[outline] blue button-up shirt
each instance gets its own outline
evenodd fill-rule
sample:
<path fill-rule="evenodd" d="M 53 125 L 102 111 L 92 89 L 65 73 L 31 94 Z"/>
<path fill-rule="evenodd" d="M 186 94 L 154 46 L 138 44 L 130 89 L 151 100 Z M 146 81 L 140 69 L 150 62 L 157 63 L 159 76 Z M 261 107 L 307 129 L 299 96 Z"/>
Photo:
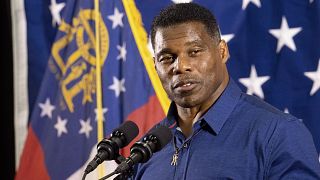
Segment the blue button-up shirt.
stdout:
<path fill-rule="evenodd" d="M 174 104 L 171 104 L 167 118 L 163 120 L 160 124 L 171 127 L 174 135 L 174 140 L 168 144 L 160 151 L 155 153 L 149 161 L 143 164 L 139 164 L 136 170 L 135 179 L 148 180 L 178 180 L 239 179 L 320 179 L 320 167 L 316 150 L 311 135 L 303 123 L 296 118 L 277 109 L 255 97 L 243 93 L 231 79 L 223 93 L 210 109 L 193 126 L 193 134 L 186 139 L 177 126 L 176 120 L 177 112 Z M 175 145 L 178 149 L 177 163 L 174 167 L 171 163 L 176 150 Z"/>

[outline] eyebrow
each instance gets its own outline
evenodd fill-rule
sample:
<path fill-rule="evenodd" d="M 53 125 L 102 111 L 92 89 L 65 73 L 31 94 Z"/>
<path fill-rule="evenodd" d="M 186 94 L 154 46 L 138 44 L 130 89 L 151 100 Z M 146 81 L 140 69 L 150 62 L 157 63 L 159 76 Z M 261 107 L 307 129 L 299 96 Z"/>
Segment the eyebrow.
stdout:
<path fill-rule="evenodd" d="M 189 46 L 194 45 L 203 46 L 202 43 L 202 41 L 200 40 L 195 40 L 193 41 L 187 42 L 183 45 L 185 46 Z"/>
<path fill-rule="evenodd" d="M 187 42 L 183 45 L 185 46 L 189 46 L 196 45 L 201 47 L 205 46 L 203 45 L 201 40 L 194 40 L 192 41 Z M 160 58 L 158 57 L 164 54 L 172 54 L 172 50 L 169 48 L 165 48 L 163 49 L 157 53 L 155 55 L 156 58 Z"/>
<path fill-rule="evenodd" d="M 165 54 L 171 54 L 172 52 L 173 51 L 169 48 L 165 48 L 163 49 L 155 55 L 157 56 L 155 57 L 159 58 L 160 55 Z"/>

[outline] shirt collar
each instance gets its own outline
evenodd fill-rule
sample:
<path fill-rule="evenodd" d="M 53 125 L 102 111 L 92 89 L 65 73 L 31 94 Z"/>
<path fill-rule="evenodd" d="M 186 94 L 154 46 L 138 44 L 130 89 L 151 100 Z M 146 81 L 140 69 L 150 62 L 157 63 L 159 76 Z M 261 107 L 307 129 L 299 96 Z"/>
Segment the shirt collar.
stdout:
<path fill-rule="evenodd" d="M 205 113 L 203 117 L 198 120 L 203 120 L 207 122 L 207 123 L 216 134 L 220 134 L 219 133 L 222 127 L 234 109 L 240 97 L 241 93 L 241 91 L 234 81 L 230 78 L 230 79 L 227 86 L 221 95 L 209 110 Z M 169 110 L 167 116 L 167 122 L 165 122 L 166 126 L 176 129 L 177 125 L 176 121 L 177 117 L 177 110 L 175 105 L 173 101 L 170 105 Z"/>
<path fill-rule="evenodd" d="M 230 115 L 233 111 L 241 95 L 241 90 L 231 78 L 230 79 L 226 88 L 221 95 L 213 105 L 201 119 L 204 119 L 208 124 L 214 131 L 218 135 L 220 131 L 226 121 Z"/>

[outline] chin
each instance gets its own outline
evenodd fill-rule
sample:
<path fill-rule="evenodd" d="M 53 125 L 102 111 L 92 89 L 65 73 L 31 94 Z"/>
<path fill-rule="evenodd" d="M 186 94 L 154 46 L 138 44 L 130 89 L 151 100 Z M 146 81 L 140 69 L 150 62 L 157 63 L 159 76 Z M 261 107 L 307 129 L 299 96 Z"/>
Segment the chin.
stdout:
<path fill-rule="evenodd" d="M 191 108 L 198 105 L 198 102 L 195 100 L 187 98 L 180 98 L 177 100 L 178 99 L 174 99 L 174 102 L 178 105 L 184 108 Z"/>
<path fill-rule="evenodd" d="M 191 108 L 195 106 L 189 103 L 181 103 L 175 102 L 177 105 L 183 108 Z"/>
<path fill-rule="evenodd" d="M 187 94 L 177 94 L 171 93 L 167 95 L 169 95 L 169 99 L 170 99 L 176 103 L 174 104 L 181 106 L 179 107 L 187 108 L 191 108 L 195 106 L 200 105 L 198 104 L 202 102 L 200 102 L 199 97 L 194 94 L 191 93 Z"/>

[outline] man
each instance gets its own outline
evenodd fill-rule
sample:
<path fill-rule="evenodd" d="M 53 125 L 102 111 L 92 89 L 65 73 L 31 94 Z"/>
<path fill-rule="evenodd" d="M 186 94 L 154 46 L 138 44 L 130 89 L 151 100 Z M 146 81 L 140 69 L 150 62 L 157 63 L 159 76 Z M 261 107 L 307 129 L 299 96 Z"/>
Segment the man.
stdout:
<path fill-rule="evenodd" d="M 296 118 L 280 111 L 257 98 L 241 92 L 233 80 L 229 77 L 226 65 L 229 54 L 226 42 L 220 39 L 220 33 L 216 20 L 209 10 L 192 3 L 172 5 L 161 11 L 159 15 L 153 21 L 151 33 L 151 38 L 154 51 L 154 61 L 156 70 L 167 93 L 172 101 L 167 117 L 160 124 L 171 127 L 174 135 L 173 140 L 159 152 L 155 153 L 149 161 L 138 166 L 135 178 L 149 180 L 159 179 L 163 180 L 176 179 L 229 179 L 320 179 L 320 168 L 312 137 L 304 125 Z"/>

